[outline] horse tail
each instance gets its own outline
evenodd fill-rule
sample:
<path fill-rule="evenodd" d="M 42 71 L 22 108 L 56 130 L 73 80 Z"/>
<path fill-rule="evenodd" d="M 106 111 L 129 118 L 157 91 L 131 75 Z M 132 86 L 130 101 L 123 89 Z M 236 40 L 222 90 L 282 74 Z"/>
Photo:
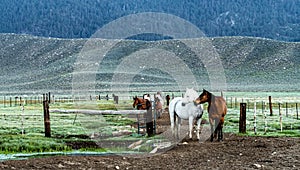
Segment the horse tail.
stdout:
<path fill-rule="evenodd" d="M 170 119 L 171 123 L 175 123 L 176 119 L 176 115 L 177 115 L 175 110 L 177 102 L 178 101 L 171 101 L 170 105 L 169 103 L 169 109 L 168 107 L 169 111 Z"/>
<path fill-rule="evenodd" d="M 169 107 L 170 120 L 174 119 L 176 115 L 177 117 L 178 114 L 176 112 L 176 107 L 179 101 L 180 103 L 181 99 L 182 98 L 176 98 L 174 99 L 170 102 Z"/>
<path fill-rule="evenodd" d="M 176 103 L 174 105 L 174 122 L 176 119 L 177 114 L 175 110 L 177 105 L 179 101 L 180 100 L 176 101 Z"/>
<path fill-rule="evenodd" d="M 174 122 L 176 122 L 176 118 L 177 114 L 175 110 L 174 111 L 174 116 L 173 114 L 174 118 Z"/>

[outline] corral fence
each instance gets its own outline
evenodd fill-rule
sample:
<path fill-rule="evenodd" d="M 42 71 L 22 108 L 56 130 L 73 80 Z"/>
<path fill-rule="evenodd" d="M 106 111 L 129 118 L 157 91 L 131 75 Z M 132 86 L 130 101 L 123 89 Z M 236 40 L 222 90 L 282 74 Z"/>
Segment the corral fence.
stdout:
<path fill-rule="evenodd" d="M 143 136 L 147 132 L 147 128 L 146 124 L 150 122 L 153 124 L 153 128 L 149 129 L 153 131 L 149 133 L 156 133 L 156 119 L 157 114 L 155 109 L 155 102 L 151 100 L 152 104 L 152 108 L 148 110 L 106 110 L 68 109 L 51 109 L 51 104 L 57 104 L 62 103 L 71 104 L 94 100 L 113 100 L 114 104 L 118 105 L 119 101 L 119 96 L 113 95 L 111 97 L 107 95 L 88 96 L 75 97 L 71 96 L 58 96 L 56 97 L 50 93 L 45 94 L 36 96 L 3 96 L 0 102 L 0 109 L 4 110 L 0 114 L 0 122 L 6 122 L 0 125 L 13 129 L 14 133 L 20 133 L 24 134 L 26 132 L 33 131 L 44 132 L 46 137 L 51 137 L 51 128 L 55 128 L 60 127 L 60 124 L 57 124 L 55 120 L 59 119 L 59 117 L 64 118 L 68 117 L 70 119 L 64 119 L 64 124 L 74 125 L 80 118 L 84 119 L 84 116 L 78 116 L 81 115 L 116 115 L 127 116 L 131 118 L 135 118 L 136 120 L 137 133 Z M 40 105 L 40 111 L 33 113 L 29 108 L 36 105 Z M 153 118 L 152 120 L 146 120 L 146 114 L 151 114 Z M 5 112 L 5 110 L 10 110 L 12 111 Z M 53 113 L 59 113 L 57 114 L 51 114 Z"/>
<path fill-rule="evenodd" d="M 49 93 L 43 95 L 29 96 L 0 96 L 0 115 L 1 127 L 9 128 L 15 133 L 25 133 L 30 131 L 35 132 L 46 132 L 45 128 L 47 125 L 47 115 L 46 118 L 42 108 L 43 102 L 46 100 L 51 103 L 71 103 L 90 100 L 114 100 L 115 104 L 117 104 L 122 100 L 127 99 L 127 100 L 132 98 L 128 96 L 105 95 L 74 97 L 65 95 L 55 96 Z M 292 99 L 272 98 L 271 96 L 263 98 L 231 97 L 225 96 L 228 108 L 234 110 L 239 110 L 240 103 L 245 103 L 245 107 L 247 119 L 246 125 L 248 130 L 255 132 L 262 131 L 266 133 L 272 131 L 295 130 L 299 130 L 299 104 L 298 99 Z M 61 126 L 54 120 L 64 117 L 65 124 L 74 125 L 75 120 L 79 119 L 78 115 L 83 113 L 78 113 L 81 111 L 69 110 L 52 110 L 50 105 L 49 111 L 51 123 L 51 127 L 54 128 Z M 135 116 L 138 124 L 138 134 L 141 130 L 145 130 L 145 126 L 139 121 L 143 121 L 143 112 L 139 113 L 133 110 L 127 110 L 126 113 L 114 112 L 117 114 L 122 115 L 126 114 Z M 30 110 L 30 106 L 41 105 L 40 110 L 35 112 Z M 276 124 L 276 128 L 271 130 L 270 126 L 272 124 Z M 154 131 L 156 127 L 156 117 L 154 117 Z M 114 113 L 102 113 L 100 110 L 98 114 L 114 114 Z M 51 112 L 59 112 L 59 114 L 51 114 Z M 297 127 L 293 124 L 298 124 Z"/>
<path fill-rule="evenodd" d="M 298 101 L 286 99 L 275 99 L 275 101 L 272 101 L 272 97 L 268 96 L 267 98 L 250 98 L 230 97 L 225 97 L 226 99 L 227 107 L 233 109 L 239 109 L 241 103 L 245 103 L 246 105 L 246 109 L 247 111 L 254 110 L 260 110 L 263 115 L 264 115 L 267 111 L 271 117 L 272 115 L 277 113 L 277 115 L 279 115 L 285 113 L 286 118 L 287 117 L 292 117 L 296 119 L 299 119 L 299 110 L 300 104 Z"/>
<path fill-rule="evenodd" d="M 239 121 L 239 133 L 246 133 L 246 126 L 252 131 L 257 134 L 259 130 L 265 134 L 269 132 L 273 132 L 278 131 L 283 132 L 283 130 L 300 130 L 299 111 L 299 103 L 294 100 L 288 101 L 277 100 L 277 101 L 273 103 L 271 95 L 266 99 L 247 99 L 241 98 L 243 99 L 234 98 L 226 102 L 229 102 L 228 107 L 232 109 L 236 109 L 238 105 L 240 110 Z"/>
<path fill-rule="evenodd" d="M 0 108 L 3 107 L 14 107 L 24 105 L 22 104 L 26 105 L 43 104 L 44 99 L 47 99 L 49 103 L 57 103 L 55 102 L 64 103 L 73 103 L 78 101 L 95 100 L 109 100 L 113 99 L 117 105 L 119 101 L 119 96 L 112 94 L 112 96 L 104 95 L 76 96 L 76 97 L 68 95 L 61 95 L 57 96 L 53 95 L 52 96 L 50 92 L 49 93 L 40 95 L 33 95 L 27 96 L 29 95 L 2 96 L 0 99 Z"/>

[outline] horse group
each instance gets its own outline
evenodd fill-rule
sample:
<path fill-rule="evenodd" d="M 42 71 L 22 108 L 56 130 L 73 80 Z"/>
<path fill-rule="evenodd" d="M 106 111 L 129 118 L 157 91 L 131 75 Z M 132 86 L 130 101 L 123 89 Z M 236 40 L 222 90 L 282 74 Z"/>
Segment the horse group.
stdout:
<path fill-rule="evenodd" d="M 192 139 L 192 134 L 194 122 L 195 119 L 197 126 L 196 132 L 198 141 L 200 138 L 200 128 L 201 120 L 203 113 L 203 108 L 202 104 L 207 102 L 208 106 L 207 110 L 208 112 L 211 131 L 210 141 L 212 142 L 215 137 L 219 141 L 223 141 L 223 133 L 222 131 L 224 123 L 224 119 L 227 112 L 227 107 L 224 98 L 220 96 L 216 96 L 204 89 L 203 90 L 202 94 L 198 95 L 198 93 L 193 89 L 189 89 L 187 88 L 185 93 L 183 97 L 177 97 L 172 100 L 169 105 L 169 111 L 171 126 L 172 134 L 175 139 L 179 140 L 179 135 L 182 118 L 184 120 L 188 120 L 189 124 L 189 138 Z M 137 106 L 137 109 L 142 109 L 146 110 L 152 104 L 148 101 L 150 100 L 134 97 L 134 102 L 133 107 Z M 162 98 L 155 98 L 155 102 L 162 101 Z M 162 109 L 163 104 L 158 106 Z"/>

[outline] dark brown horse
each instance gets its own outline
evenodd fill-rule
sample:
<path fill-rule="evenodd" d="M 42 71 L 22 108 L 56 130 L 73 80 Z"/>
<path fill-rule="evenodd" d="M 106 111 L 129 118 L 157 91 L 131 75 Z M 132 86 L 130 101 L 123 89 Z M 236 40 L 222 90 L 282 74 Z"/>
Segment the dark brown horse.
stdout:
<path fill-rule="evenodd" d="M 223 139 L 223 134 L 222 130 L 224 122 L 224 118 L 227 112 L 227 109 L 226 102 L 223 97 L 219 96 L 215 96 L 211 93 L 203 89 L 203 91 L 202 93 L 195 101 L 196 104 L 201 104 L 207 102 L 208 102 L 208 106 L 209 120 L 211 127 L 211 143 L 213 140 L 213 136 L 216 138 L 218 134 L 218 141 L 224 140 Z M 215 126 L 215 131 L 214 128 L 214 124 Z"/>
<path fill-rule="evenodd" d="M 132 99 L 134 100 L 133 107 L 133 108 L 137 107 L 138 110 L 148 110 L 151 106 L 151 102 L 149 100 L 145 99 L 139 98 L 136 96 Z"/>

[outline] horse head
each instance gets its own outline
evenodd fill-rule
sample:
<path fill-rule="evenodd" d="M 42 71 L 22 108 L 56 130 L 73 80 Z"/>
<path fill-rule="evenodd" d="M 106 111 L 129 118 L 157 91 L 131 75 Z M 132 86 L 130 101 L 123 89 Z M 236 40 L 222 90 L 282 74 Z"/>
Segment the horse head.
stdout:
<path fill-rule="evenodd" d="M 200 95 L 200 96 L 196 98 L 197 99 L 193 102 L 196 104 L 201 104 L 207 102 L 209 102 L 211 98 L 212 94 L 206 90 L 204 88 L 203 91 Z"/>
<path fill-rule="evenodd" d="M 161 103 L 159 104 L 164 105 L 164 101 L 161 95 L 162 94 L 157 94 L 156 96 L 155 94 L 155 99 L 154 100 L 156 104 Z"/>
<path fill-rule="evenodd" d="M 150 108 L 152 106 L 150 101 L 147 99 L 143 99 L 139 98 L 136 96 L 132 99 L 134 100 L 133 104 L 133 108 L 135 108 L 137 105 L 137 109 L 140 110 L 146 110 Z"/>
<path fill-rule="evenodd" d="M 137 104 L 138 106 L 139 101 L 136 95 L 135 97 L 133 97 L 134 102 L 133 103 L 133 107 L 134 109 Z"/>
<path fill-rule="evenodd" d="M 190 103 L 195 101 L 196 98 L 197 100 L 198 94 L 192 87 L 191 89 L 187 88 L 186 87 L 186 91 L 182 100 L 182 103 Z"/>

